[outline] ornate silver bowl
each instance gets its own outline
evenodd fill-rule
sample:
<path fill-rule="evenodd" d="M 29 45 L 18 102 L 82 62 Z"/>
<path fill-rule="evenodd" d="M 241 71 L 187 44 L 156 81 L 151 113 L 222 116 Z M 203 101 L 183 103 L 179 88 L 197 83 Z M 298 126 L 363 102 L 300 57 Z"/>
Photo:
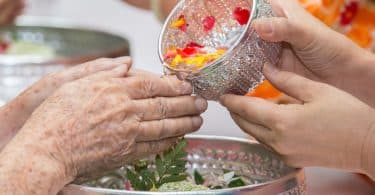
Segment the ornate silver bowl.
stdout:
<path fill-rule="evenodd" d="M 265 79 L 262 73 L 263 65 L 267 62 L 274 64 L 278 62 L 280 55 L 281 48 L 280 43 L 270 43 L 262 40 L 251 26 L 253 20 L 264 17 L 270 17 L 274 15 L 268 0 L 229 0 L 225 1 L 221 0 L 186 0 L 180 2 L 174 9 L 166 21 L 162 30 L 159 41 L 159 55 L 161 60 L 164 64 L 166 74 L 174 74 L 181 78 L 190 81 L 194 87 L 195 93 L 209 100 L 217 100 L 221 95 L 228 94 L 232 94 L 243 95 L 253 89 Z M 172 46 L 178 46 L 180 47 L 190 41 L 198 43 L 202 45 L 212 47 L 225 45 L 229 48 L 225 54 L 220 58 L 201 69 L 197 72 L 193 72 L 175 68 L 168 65 L 164 58 L 165 51 Z M 239 25 L 233 19 L 233 15 L 232 10 L 237 7 L 244 8 L 251 10 L 250 19 L 246 25 Z M 199 24 L 207 14 L 215 17 L 217 22 L 215 28 L 209 33 L 203 31 Z M 191 22 L 185 33 L 169 27 L 182 15 Z"/>
<path fill-rule="evenodd" d="M 197 170 L 202 173 L 216 173 L 220 172 L 224 169 L 232 171 L 244 178 L 249 185 L 243 187 L 217 190 L 193 192 L 150 192 L 130 191 L 114 189 L 109 189 L 111 187 L 124 184 L 124 177 L 122 168 L 109 175 L 105 176 L 95 181 L 98 187 L 89 187 L 81 185 L 68 185 L 61 193 L 61 195 L 184 195 L 231 194 L 245 195 L 262 194 L 299 195 L 306 195 L 305 176 L 303 170 L 291 168 L 284 164 L 278 156 L 260 144 L 250 140 L 235 138 L 212 136 L 187 136 L 188 145 L 187 149 L 188 155 L 188 171 Z"/>
<path fill-rule="evenodd" d="M 54 50 L 56 55 L 51 58 L 42 58 L 31 55 L 0 55 L 0 86 L 2 89 L 0 96 L 0 105 L 4 103 L 12 98 L 25 88 L 46 74 L 60 70 L 66 67 L 74 65 L 98 58 L 103 57 L 116 57 L 130 54 L 128 41 L 121 37 L 109 33 L 91 30 L 86 28 L 78 27 L 69 23 L 70 22 L 52 18 L 45 18 L 41 19 L 36 17 L 27 17 L 20 23 L 13 26 L 0 27 L 0 38 L 9 40 L 24 41 L 33 43 L 46 45 Z"/>

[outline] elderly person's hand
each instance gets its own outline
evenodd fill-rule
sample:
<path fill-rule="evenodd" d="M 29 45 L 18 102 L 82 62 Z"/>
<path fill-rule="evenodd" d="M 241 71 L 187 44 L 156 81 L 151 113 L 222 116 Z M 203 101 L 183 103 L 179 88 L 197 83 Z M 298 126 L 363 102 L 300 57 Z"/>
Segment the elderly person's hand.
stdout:
<path fill-rule="evenodd" d="M 119 66 L 118 68 L 93 75 L 64 85 L 45 101 L 32 115 L 20 131 L 5 148 L 0 157 L 0 184 L 10 192 L 17 192 L 21 194 L 55 194 L 65 185 L 79 178 L 92 177 L 127 163 L 167 149 L 174 144 L 179 136 L 198 130 L 202 123 L 202 119 L 199 115 L 207 109 L 207 102 L 200 98 L 190 96 L 192 88 L 189 84 L 181 81 L 174 77 L 163 77 L 145 72 L 137 71 L 131 72 L 125 77 L 127 66 Z"/>
<path fill-rule="evenodd" d="M 45 99 L 51 95 L 64 84 L 102 71 L 114 69 L 119 66 L 128 66 L 130 69 L 131 63 L 131 57 L 122 57 L 115 59 L 101 59 L 89 62 L 55 73 L 50 74 L 46 76 L 27 89 L 13 100 L 7 104 L 0 108 L 0 151 L 19 130 L 23 125 L 25 121 L 29 118 L 31 114 Z"/>
<path fill-rule="evenodd" d="M 17 16 L 21 14 L 25 4 L 24 0 L 0 0 L 0 26 L 3 25 L 11 24 L 16 18 Z"/>
<path fill-rule="evenodd" d="M 231 116 L 242 129 L 281 155 L 287 163 L 295 167 L 318 166 L 338 168 L 367 174 L 375 180 L 375 159 L 374 155 L 375 149 L 375 110 L 349 94 L 326 84 L 318 83 L 286 71 L 280 71 L 275 67 L 268 65 L 264 70 L 266 77 L 280 90 L 302 102 L 301 104 L 280 105 L 256 98 L 228 95 L 221 98 L 221 103 L 231 112 Z"/>
<path fill-rule="evenodd" d="M 279 17 L 259 19 L 253 22 L 253 26 L 262 38 L 268 41 L 285 41 L 280 68 L 283 70 L 290 71 L 314 80 L 331 84 L 350 93 L 371 105 L 375 107 L 375 90 L 370 90 L 375 82 L 375 56 L 369 52 L 359 47 L 344 36 L 330 29 L 303 9 L 295 0 L 271 0 L 272 5 L 275 12 Z"/>

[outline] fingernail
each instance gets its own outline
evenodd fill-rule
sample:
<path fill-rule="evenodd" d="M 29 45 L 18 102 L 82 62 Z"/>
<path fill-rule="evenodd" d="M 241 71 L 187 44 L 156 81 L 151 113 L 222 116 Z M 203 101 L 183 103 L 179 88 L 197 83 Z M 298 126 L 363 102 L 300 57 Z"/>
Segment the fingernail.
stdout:
<path fill-rule="evenodd" d="M 195 117 L 192 119 L 193 125 L 194 127 L 199 128 L 202 126 L 203 120 L 201 117 Z"/>
<path fill-rule="evenodd" d="M 181 87 L 182 93 L 187 94 L 191 94 L 193 91 L 191 84 L 187 82 L 182 82 Z"/>
<path fill-rule="evenodd" d="M 198 111 L 199 110 L 201 113 L 207 110 L 208 104 L 206 100 L 202 98 L 197 98 L 195 101 L 195 105 Z"/>
<path fill-rule="evenodd" d="M 272 34 L 274 31 L 274 26 L 271 20 L 263 19 L 260 21 L 256 21 L 254 25 L 255 25 L 256 29 L 258 29 L 259 33 L 268 34 Z"/>

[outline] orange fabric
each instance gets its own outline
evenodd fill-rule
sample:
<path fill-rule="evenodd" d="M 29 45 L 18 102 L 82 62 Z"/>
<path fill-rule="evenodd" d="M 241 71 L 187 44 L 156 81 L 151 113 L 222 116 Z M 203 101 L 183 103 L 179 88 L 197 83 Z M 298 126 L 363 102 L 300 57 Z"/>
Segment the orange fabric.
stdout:
<path fill-rule="evenodd" d="M 246 95 L 249 96 L 256 97 L 260 98 L 269 99 L 275 98 L 281 95 L 281 94 L 278 90 L 273 87 L 269 81 L 265 81 L 262 83 L 255 89 L 251 92 Z"/>
<path fill-rule="evenodd" d="M 344 34 L 362 47 L 372 49 L 375 51 L 375 3 L 364 0 L 299 0 L 303 7 L 313 15 L 329 26 Z M 260 85 L 253 91 L 246 95 L 250 96 L 263 98 L 267 99 L 280 97 L 281 93 L 274 88 L 268 81 L 266 81 Z M 351 3 L 358 4 L 358 9 L 353 9 L 353 7 L 348 7 Z M 343 16 L 345 19 L 343 25 Z"/>

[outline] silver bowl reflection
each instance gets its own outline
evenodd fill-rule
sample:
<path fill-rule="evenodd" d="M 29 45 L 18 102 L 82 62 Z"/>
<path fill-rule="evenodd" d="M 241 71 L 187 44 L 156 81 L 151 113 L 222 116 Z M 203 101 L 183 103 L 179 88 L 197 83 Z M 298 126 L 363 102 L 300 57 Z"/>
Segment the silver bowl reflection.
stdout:
<path fill-rule="evenodd" d="M 302 195 L 306 194 L 305 177 L 303 170 L 295 169 L 286 166 L 281 160 L 279 156 L 273 153 L 260 144 L 246 139 L 212 136 L 187 136 L 188 145 L 187 149 L 188 155 L 188 171 L 197 170 L 202 173 L 215 173 L 220 172 L 224 169 L 233 171 L 251 185 L 237 188 L 216 190 L 195 192 L 145 192 L 110 189 L 112 186 L 124 185 L 124 171 L 120 169 L 111 174 L 97 180 L 96 181 L 98 187 L 91 187 L 76 185 L 68 185 L 61 193 L 61 195 L 194 195 L 217 194 L 231 194 L 244 195 L 263 194 Z"/>
<path fill-rule="evenodd" d="M 164 64 L 166 74 L 176 74 L 179 78 L 189 80 L 194 87 L 195 93 L 209 100 L 217 100 L 221 95 L 230 94 L 244 95 L 257 86 L 265 79 L 262 73 L 263 66 L 267 62 L 273 64 L 277 63 L 280 57 L 281 47 L 280 43 L 270 43 L 262 40 L 251 26 L 253 20 L 265 17 L 272 17 L 273 13 L 268 0 L 230 0 L 226 1 L 218 0 L 203 1 L 199 0 L 186 0 L 180 2 L 174 9 L 166 21 L 160 36 L 159 43 L 159 55 L 161 60 Z M 164 59 L 164 53 L 170 48 L 177 47 L 182 48 L 187 42 L 195 42 L 205 46 L 215 47 L 224 45 L 229 48 L 223 56 L 196 72 L 188 71 L 171 67 Z M 233 20 L 233 12 L 231 11 L 237 7 L 252 10 L 249 21 L 246 25 L 241 26 Z M 217 24 L 210 33 L 205 33 L 202 29 L 201 21 L 207 14 L 211 14 L 216 18 Z M 178 19 L 182 14 L 186 19 L 192 21 L 187 28 L 187 32 L 182 32 L 177 29 L 170 28 L 171 24 Z"/>
<path fill-rule="evenodd" d="M 127 40 L 121 37 L 108 33 L 86 29 L 70 25 L 66 20 L 63 24 L 61 20 L 45 18 L 41 20 L 32 17 L 30 18 L 23 18 L 23 23 L 12 26 L 0 27 L 0 39 L 12 41 L 22 41 L 45 45 L 53 50 L 56 54 L 52 57 L 45 58 L 35 55 L 0 55 L 0 86 L 2 89 L 0 96 L 0 105 L 11 99 L 21 91 L 46 74 L 60 70 L 66 67 L 74 65 L 98 58 L 105 57 L 117 57 L 125 55 L 129 55 L 129 44 Z"/>

